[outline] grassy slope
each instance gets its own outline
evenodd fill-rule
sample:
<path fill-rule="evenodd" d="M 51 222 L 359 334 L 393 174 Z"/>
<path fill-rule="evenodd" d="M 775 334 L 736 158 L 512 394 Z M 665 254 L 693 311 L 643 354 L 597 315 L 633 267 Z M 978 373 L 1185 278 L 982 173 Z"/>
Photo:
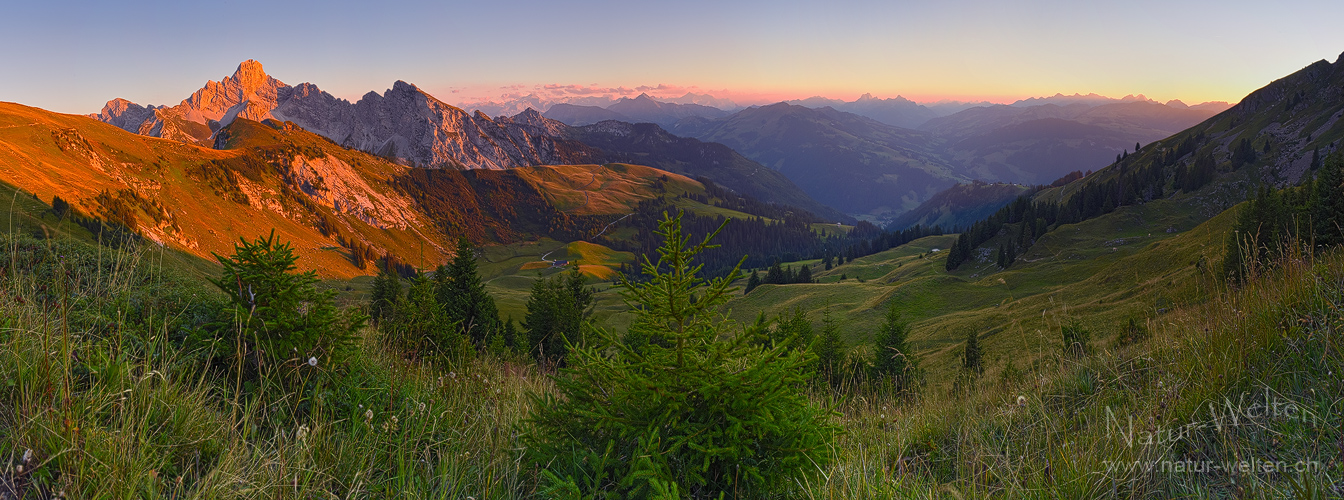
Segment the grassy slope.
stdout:
<path fill-rule="evenodd" d="M 1222 250 L 1223 235 L 1232 222 L 1230 213 L 1199 224 L 1200 216 L 1175 202 L 1165 200 L 1121 209 L 1115 213 L 1078 224 L 1064 226 L 1047 234 L 1008 270 L 998 271 L 990 256 L 952 273 L 945 272 L 943 255 L 930 251 L 950 246 L 955 236 L 932 236 L 890 250 L 848 262 L 829 271 L 813 268 L 819 284 L 765 285 L 730 303 L 734 318 L 746 322 L 762 309 L 773 315 L 801 306 L 816 323 L 827 304 L 842 318 L 849 343 L 865 344 L 880 323 L 882 312 L 893 299 L 913 327 L 912 340 L 925 362 L 931 384 L 940 385 L 950 383 L 967 328 L 979 331 L 993 373 L 1011 359 L 1021 365 L 1059 348 L 1059 325 L 1076 317 L 1107 339 L 1121 322 L 1195 299 L 1204 292 L 1191 285 L 1209 262 L 1216 261 Z"/>
<path fill-rule="evenodd" d="M 358 151 L 341 148 L 318 136 L 294 127 L 276 127 L 240 119 L 221 132 L 223 151 L 132 134 L 86 117 L 58 114 L 15 104 L 0 104 L 0 179 L 48 201 L 58 194 L 83 213 L 98 214 L 102 205 L 94 199 L 102 191 L 130 190 L 164 207 L 167 218 L 160 224 L 144 208 L 134 212 L 141 233 L 178 249 L 210 260 L 210 253 L 228 254 L 239 237 L 253 238 L 274 229 L 282 240 L 294 242 L 304 268 L 317 270 L 323 277 L 345 279 L 372 273 L 374 268 L 358 269 L 352 264 L 350 252 L 316 229 L 319 217 L 334 221 L 341 234 L 372 246 L 379 256 L 388 251 L 417 267 L 432 268 L 448 259 L 455 235 L 443 234 L 440 222 L 390 184 L 407 169 Z M 704 193 L 702 185 L 683 176 L 637 165 L 614 164 L 524 168 L 502 173 L 489 172 L 440 186 L 469 190 L 475 199 L 436 200 L 456 225 L 509 224 L 510 219 L 532 213 L 500 200 L 528 203 L 526 193 L 490 191 L 533 187 L 546 199 L 530 200 L 542 205 L 549 203 L 572 216 L 628 214 L 636 202 L 662 194 Z M 275 162 L 293 155 L 311 156 L 315 152 L 342 163 L 375 194 L 407 203 L 394 211 L 412 221 L 404 228 L 389 227 L 336 209 L 331 202 L 312 197 L 317 213 L 280 195 L 287 184 Z M 246 180 L 249 203 L 235 202 L 191 172 L 212 162 Z M 586 273 L 607 280 L 624 257 L 584 263 Z M 745 218 L 744 214 L 682 200 L 687 209 Z M 352 297 L 360 296 L 368 280 L 352 282 Z M 660 193 L 654 186 L 659 178 L 667 179 Z M 502 230 L 515 236 L 515 227 Z"/>
<path fill-rule="evenodd" d="M 953 395 L 934 386 L 918 401 L 906 402 L 875 394 L 813 389 L 813 400 L 831 406 L 845 432 L 834 444 L 836 460 L 794 494 L 811 498 L 988 496 L 1081 498 L 1114 497 L 1302 496 L 1328 487 L 1344 473 L 1330 445 L 1344 439 L 1340 422 L 1344 342 L 1338 312 L 1344 292 L 1344 253 L 1318 260 L 1298 259 L 1239 290 L 1225 290 L 1192 269 L 1228 215 L 1182 233 L 1086 252 L 1102 233 L 1143 231 L 1118 217 L 1078 227 L 1070 246 L 1080 257 L 1033 263 L 1091 276 L 1051 292 L 1016 298 L 1004 305 L 948 314 L 963 321 L 1002 316 L 1025 332 L 1038 305 L 1075 298 L 1066 314 L 1059 302 L 1046 314 L 1085 316 L 1095 326 L 1136 306 L 1152 335 L 1137 345 L 1115 349 L 1098 341 L 1098 355 L 1080 359 L 1062 356 L 1057 345 L 1019 354 L 1018 371 L 987 374 L 968 395 Z M 146 253 L 98 252 L 66 243 L 4 240 L 3 262 L 17 257 L 43 263 L 0 274 L 0 381 L 0 483 L 43 497 L 62 490 L 72 498 L 139 496 L 277 497 L 374 496 L 536 498 L 537 477 L 517 462 L 517 425 L 529 412 L 527 394 L 551 391 L 549 381 L 531 369 L 494 359 L 443 367 L 409 364 L 368 330 L 358 355 L 345 367 L 320 366 L 302 375 L 324 391 L 304 392 L 279 387 L 266 397 L 234 399 L 227 377 L 206 369 L 159 334 L 164 316 L 122 316 L 110 329 L 88 311 L 109 311 L 147 293 L 171 303 L 199 290 L 176 285 Z M 909 284 L 937 278 L 920 255 L 943 240 L 931 238 L 837 268 L 871 276 L 864 285 L 803 285 L 798 290 L 831 287 L 851 303 L 865 303 L 901 288 L 881 280 L 899 275 Z M 1172 473 L 1108 468 L 1108 463 L 1137 461 L 1248 460 L 1319 461 L 1325 468 L 1309 473 Z M 1005 284 L 970 293 L 1001 276 L 1029 291 L 1031 268 L 996 274 L 943 277 L 944 302 L 929 308 L 956 311 L 956 301 L 993 302 Z M 71 268 L 70 282 L 89 289 L 75 310 L 42 306 L 45 283 L 26 273 L 43 265 L 70 266 L 61 258 L 85 263 Z M 1294 406 L 1301 418 L 1242 417 L 1247 425 L 1217 429 L 1214 411 L 1258 411 L 1250 406 L 1263 397 Z M 1136 297 L 1166 294 L 1175 285 L 1213 299 L 1160 314 Z M 1175 432 L 1181 439 L 1149 445 L 1127 443 L 1118 422 L 1132 418 L 1136 429 Z M 1142 271 L 1157 293 L 1111 285 Z M 1002 353 L 1008 332 L 985 337 L 989 354 Z M 508 263 L 512 254 L 498 247 L 486 251 L 493 265 Z M 939 358 L 925 350 L 924 366 L 933 369 Z M 927 344 L 926 328 L 916 326 L 917 342 Z"/>
<path fill-rule="evenodd" d="M 331 239 L 323 236 L 307 221 L 297 221 L 273 210 L 235 203 L 218 196 L 213 188 L 191 179 L 187 170 L 210 161 L 237 161 L 249 152 L 239 150 L 221 151 L 133 134 L 86 117 L 58 114 L 14 104 L 0 102 L 0 179 L 48 201 L 57 194 L 85 213 L 98 213 L 99 207 L 94 198 L 103 190 L 133 189 L 147 199 L 160 201 L 170 214 L 169 223 L 155 224 L 143 209 L 135 214 L 144 234 L 198 256 L 208 257 L 211 252 L 230 253 L 237 238 L 263 235 L 273 228 L 281 239 L 296 242 L 296 252 L 303 257 L 304 265 L 326 276 L 347 277 L 365 273 L 351 265 L 349 254 Z M 407 231 L 377 229 L 354 218 L 346 218 L 347 231 L 357 231 L 376 246 L 408 253 L 411 249 L 396 243 L 408 241 Z M 369 159 L 366 166 L 383 168 L 368 172 L 374 178 L 390 176 L 395 167 Z M 327 143 L 323 151 L 345 152 Z"/>

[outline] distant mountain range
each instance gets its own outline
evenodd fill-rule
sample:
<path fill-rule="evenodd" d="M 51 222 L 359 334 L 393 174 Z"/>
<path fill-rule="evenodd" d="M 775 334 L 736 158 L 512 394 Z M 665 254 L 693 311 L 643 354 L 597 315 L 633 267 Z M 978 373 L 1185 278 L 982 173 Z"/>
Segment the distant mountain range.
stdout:
<path fill-rule="evenodd" d="M 937 110 L 902 98 L 878 99 L 867 94 L 851 102 L 818 97 L 744 109 L 726 116 L 707 107 L 661 104 L 646 95 L 604 107 L 556 104 L 544 116 L 573 125 L 584 125 L 609 120 L 656 123 L 675 134 L 727 145 L 747 157 L 781 172 L 817 200 L 847 213 L 885 219 L 914 208 L 944 188 L 973 180 L 1026 184 L 1046 184 L 1071 171 L 1098 169 L 1134 146 L 1164 138 L 1225 109 L 1227 103 L 1206 103 L 1192 107 L 1178 101 L 1162 104 L 1137 95 L 1117 99 L 1092 94 L 1028 99 L 1009 105 L 984 105 L 980 103 L 947 103 Z"/>
<path fill-rule="evenodd" d="M 751 108 L 720 119 L 688 119 L 678 123 L 672 131 L 677 134 L 725 144 L 746 156 L 786 175 L 818 201 L 850 214 L 897 213 L 911 209 L 937 192 L 955 183 L 969 181 L 938 155 L 939 141 L 931 135 L 920 131 L 889 126 L 868 118 L 827 108 L 816 109 L 783 103 Z"/>
<path fill-rule="evenodd" d="M 246 60 L 230 77 L 210 82 L 175 106 L 146 106 L 115 98 L 93 117 L 134 133 L 212 147 L 217 132 L 238 118 L 288 121 L 342 145 L 410 166 L 459 169 L 506 169 L 526 166 L 620 162 L 640 163 L 707 179 L 758 198 L 802 208 L 828 219 L 850 220 L 847 214 L 886 219 L 912 209 L 947 187 L 976 180 L 1028 184 L 1049 182 L 1070 171 L 1098 169 L 1134 145 L 1158 140 L 1213 115 L 1220 107 L 1209 103 L 1192 107 L 1176 101 L 1164 105 L 1136 95 L 1114 100 L 1093 94 L 1030 99 L 1007 105 L 965 107 L 974 103 L 951 103 L 930 107 L 901 98 L 879 99 L 867 94 L 852 102 L 814 98 L 729 112 L 700 102 L 716 102 L 711 96 L 686 93 L 680 103 L 657 100 L 646 94 L 614 100 L 588 99 L 604 106 L 559 103 L 544 112 L 530 107 L 510 116 L 490 116 L 449 105 L 401 80 L 383 93 L 370 92 L 354 103 L 334 97 L 310 83 L 290 86 L 266 74 L 259 62 Z M 655 123 L 656 129 L 616 124 Z M 724 144 L 724 149 L 682 138 Z M 544 103 L 534 96 L 519 102 Z"/>
<path fill-rule="evenodd" d="M 1214 115 L 1217 107 L 1197 109 L 1162 104 L 1146 100 L 1130 100 L 1095 105 L 1085 100 L 1068 104 L 1004 105 L 971 108 L 949 116 L 932 119 L 920 128 L 947 141 L 943 153 L 948 162 L 957 166 L 964 175 L 981 180 L 1033 184 L 1048 183 L 1073 170 L 1094 170 L 1111 162 L 1126 151 L 1133 152 L 1136 144 L 1146 144 L 1169 136 Z"/>
<path fill-rule="evenodd" d="M 709 179 L 721 185 L 772 202 L 795 206 L 832 220 L 853 221 L 847 216 L 813 200 L 784 176 L 755 164 L 726 148 L 703 147 L 697 140 L 672 137 L 659 130 L 648 133 L 665 135 L 653 141 L 664 156 L 650 154 L 651 149 L 632 136 L 613 141 L 602 136 L 610 127 L 577 131 L 530 108 L 514 116 L 491 118 L 480 112 L 472 114 L 442 102 L 409 83 L 398 81 L 382 95 L 371 91 L 354 103 L 334 97 L 308 82 L 292 87 L 266 74 L 259 62 L 248 60 L 239 65 L 233 76 L 209 83 L 176 106 L 141 106 L 122 99 L 111 100 L 95 118 L 134 133 L 206 146 L 215 146 L 215 133 L 239 118 L 288 121 L 339 144 L 413 167 L 460 169 L 505 169 L 541 165 L 564 165 L 635 161 Z M 635 116 L 724 116 L 725 112 L 701 105 L 662 103 L 642 96 L 615 103 L 614 107 Z M 578 137 L 604 144 L 604 150 L 583 142 Z"/>
<path fill-rule="evenodd" d="M 654 123 L 666 129 L 671 127 L 683 119 L 692 117 L 705 118 L 719 118 L 730 114 L 718 108 L 697 104 L 682 104 L 656 101 L 645 93 L 633 98 L 623 98 L 604 108 L 595 106 L 587 106 L 567 104 L 555 104 L 543 116 L 575 126 L 586 125 L 607 120 L 615 120 L 633 123 Z"/>

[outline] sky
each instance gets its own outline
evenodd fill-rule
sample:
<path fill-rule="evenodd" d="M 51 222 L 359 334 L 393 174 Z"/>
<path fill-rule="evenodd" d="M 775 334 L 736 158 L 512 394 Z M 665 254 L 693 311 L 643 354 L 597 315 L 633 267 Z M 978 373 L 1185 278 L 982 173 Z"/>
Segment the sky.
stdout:
<path fill-rule="evenodd" d="M 1238 101 L 1249 92 L 1323 58 L 1333 63 L 1344 50 L 1344 31 L 1336 26 L 1344 11 L 1341 1 L 1218 2 L 1152 1 L 852 1 L 796 2 L 787 0 L 655 2 L 643 1 L 405 1 L 389 3 L 335 1 L 153 2 L 118 1 L 4 0 L 5 28 L 0 33 L 0 99 L 67 113 L 96 113 L 106 101 L 119 96 L 141 104 L 176 104 L 207 82 L 227 76 L 246 58 L 261 61 L 269 74 L 291 85 L 309 81 L 338 97 L 355 100 L 368 91 L 384 91 L 403 79 L 450 103 L 490 100 L 552 86 L 553 93 L 664 86 L 665 91 L 707 93 L 749 105 L 814 95 L 851 100 L 864 93 L 929 102 L 947 99 L 1003 102 L 1058 93 L 1141 94 L 1160 101 Z"/>

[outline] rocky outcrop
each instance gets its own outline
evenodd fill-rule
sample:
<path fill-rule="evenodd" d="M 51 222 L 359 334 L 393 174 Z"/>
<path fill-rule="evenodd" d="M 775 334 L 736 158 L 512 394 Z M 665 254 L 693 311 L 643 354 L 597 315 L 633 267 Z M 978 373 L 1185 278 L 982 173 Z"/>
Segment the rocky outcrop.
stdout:
<path fill-rule="evenodd" d="M 266 75 L 260 62 L 250 60 L 242 62 L 233 75 L 217 82 L 212 80 L 176 106 L 142 106 L 120 98 L 108 102 L 101 113 L 90 116 L 131 132 L 183 142 L 208 144 L 212 132 L 240 117 L 256 120 L 271 118 L 269 111 L 275 107 L 281 89 L 289 88 L 284 83 Z"/>

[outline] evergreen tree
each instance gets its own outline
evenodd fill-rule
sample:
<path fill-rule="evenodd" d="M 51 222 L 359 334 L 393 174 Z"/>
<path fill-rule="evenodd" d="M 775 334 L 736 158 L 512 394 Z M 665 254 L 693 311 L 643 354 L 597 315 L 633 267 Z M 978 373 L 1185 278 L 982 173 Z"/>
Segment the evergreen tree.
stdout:
<path fill-rule="evenodd" d="M 393 318 L 396 313 L 396 309 L 402 297 L 402 289 L 400 277 L 390 271 L 385 269 L 373 279 L 369 308 L 371 318 L 375 324 L 382 324 L 384 320 Z"/>
<path fill-rule="evenodd" d="M 977 377 L 983 373 L 984 369 L 982 363 L 982 354 L 981 349 L 978 343 L 978 333 L 974 330 L 968 330 L 964 346 L 962 359 L 963 363 L 962 369 L 965 373 L 969 374 L 973 377 Z"/>
<path fill-rule="evenodd" d="M 485 290 L 484 284 L 478 275 L 474 245 L 463 235 L 459 240 L 454 258 L 446 270 L 442 265 L 436 273 L 436 294 L 447 315 L 447 320 L 458 325 L 467 335 L 473 344 L 482 345 L 490 332 L 499 328 L 499 319 L 497 309 L 493 299 Z"/>
<path fill-rule="evenodd" d="M 527 339 L 521 338 L 520 334 L 515 321 L 511 315 L 503 325 L 503 337 L 509 349 L 515 352 L 523 351 L 526 347 Z"/>
<path fill-rule="evenodd" d="M 1328 247 L 1344 243 L 1344 153 L 1335 152 L 1326 159 L 1315 184 L 1316 192 L 1312 205 L 1310 215 L 1314 228 L 1315 244 L 1319 247 Z"/>
<path fill-rule="evenodd" d="M 796 280 L 797 283 L 812 283 L 813 281 L 812 274 L 810 270 L 810 266 L 804 265 L 800 267 Z"/>
<path fill-rule="evenodd" d="M 772 345 L 781 346 L 789 350 L 800 351 L 809 350 L 815 338 L 815 334 L 810 323 L 801 307 L 795 307 L 792 317 L 781 316 L 778 321 L 772 337 Z"/>
<path fill-rule="evenodd" d="M 401 313 L 397 317 L 390 334 L 392 342 L 404 351 L 417 357 L 455 362 L 465 361 L 471 357 L 472 350 L 470 342 L 458 325 L 449 320 L 436 295 L 436 283 L 423 273 L 412 278 Z"/>
<path fill-rule="evenodd" d="M 757 287 L 761 284 L 761 280 L 756 270 L 753 270 L 749 277 L 748 282 L 744 290 L 744 294 L 748 294 Z"/>
<path fill-rule="evenodd" d="M 539 362 L 565 364 L 570 347 L 583 344 L 584 325 L 594 298 L 594 290 L 586 285 L 586 279 L 576 267 L 572 271 L 535 281 L 527 305 L 527 314 L 524 327 L 527 332 L 527 350 L 533 354 Z"/>
<path fill-rule="evenodd" d="M 913 381 L 918 369 L 918 363 L 907 341 L 910 331 L 908 322 L 903 321 L 897 307 L 896 301 L 891 301 L 884 318 L 884 322 L 874 337 L 873 343 L 874 359 L 873 367 L 875 378 L 890 382 L 895 391 L 907 391 L 913 388 Z"/>
<path fill-rule="evenodd" d="M 318 281 L 315 271 L 295 272 L 297 259 L 290 244 L 278 241 L 273 230 L 268 237 L 260 237 L 253 241 L 242 239 L 234 245 L 234 254 L 228 257 L 213 254 L 222 267 L 220 278 L 209 280 L 230 299 L 230 313 L 223 324 L 216 324 L 216 328 L 237 332 L 238 340 L 218 343 L 216 353 L 227 360 L 238 345 L 257 356 L 249 358 L 257 370 L 248 370 L 253 375 L 261 374 L 260 365 L 274 363 L 302 363 L 310 357 L 329 364 L 341 363 L 353 348 L 357 330 L 362 327 L 367 318 L 362 315 L 343 314 L 335 305 L 334 291 L 319 291 L 315 286 Z"/>
<path fill-rule="evenodd" d="M 52 203 L 51 202 L 52 211 L 57 218 L 63 218 L 68 214 L 70 207 L 69 203 L 58 196 L 53 196 Z"/>
<path fill-rule="evenodd" d="M 817 355 L 818 373 L 820 378 L 827 379 L 834 384 L 840 382 L 843 376 L 843 368 L 845 353 L 845 348 L 841 335 L 838 321 L 832 316 L 829 304 L 823 312 L 821 333 L 815 338 L 811 349 Z"/>
<path fill-rule="evenodd" d="M 780 262 L 776 261 L 769 268 L 764 282 L 770 284 L 786 284 L 786 276 Z"/>
<path fill-rule="evenodd" d="M 782 497 L 830 463 L 828 443 L 836 431 L 827 414 L 811 403 L 802 389 L 808 375 L 809 354 L 779 348 L 761 349 L 749 335 L 726 335 L 733 327 L 718 311 L 731 295 L 730 283 L 740 275 L 735 271 L 707 283 L 696 275 L 700 266 L 690 264 L 697 254 L 709 248 L 716 231 L 696 245 L 682 233 L 679 219 L 665 217 L 658 232 L 665 240 L 656 263 L 646 258 L 642 266 L 649 279 L 643 283 L 622 282 L 623 294 L 637 316 L 631 327 L 652 330 L 644 336 L 666 339 L 665 345 L 651 344 L 635 350 L 599 329 L 593 343 L 574 350 L 571 365 L 555 377 L 555 390 L 536 394 L 522 440 L 528 462 L 541 472 L 543 496 L 586 498 L 735 498 L 743 492 L 767 498 Z"/>

